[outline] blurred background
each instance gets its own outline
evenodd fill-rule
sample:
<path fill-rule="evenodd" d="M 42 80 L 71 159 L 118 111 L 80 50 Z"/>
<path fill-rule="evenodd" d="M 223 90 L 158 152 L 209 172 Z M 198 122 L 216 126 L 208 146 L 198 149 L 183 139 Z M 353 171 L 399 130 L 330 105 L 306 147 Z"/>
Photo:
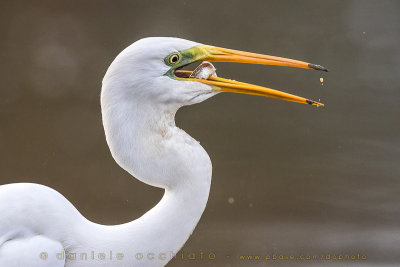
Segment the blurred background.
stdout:
<path fill-rule="evenodd" d="M 400 262 L 400 123 L 400 2 L 395 0 L 297 1 L 240 1 L 183 0 L 155 1 L 93 1 L 1 1 L 0 6 L 0 183 L 31 182 L 47 185 L 63 193 L 88 219 L 104 224 L 119 224 L 139 217 L 159 201 L 164 191 L 146 185 L 134 179 L 114 162 L 106 144 L 101 119 L 99 97 L 102 77 L 111 62 L 120 51 L 138 39 L 150 36 L 174 36 L 212 45 L 297 59 L 323 65 L 329 68 L 329 73 L 280 67 L 222 63 L 215 64 L 219 76 L 266 86 L 323 102 L 326 106 L 322 108 L 253 96 L 221 94 L 201 104 L 182 108 L 176 116 L 177 125 L 199 140 L 211 157 L 213 164 L 213 181 L 208 205 L 200 222 L 183 249 L 187 253 L 216 253 L 216 260 L 174 260 L 167 266 L 244 266 L 263 265 L 296 266 L 343 266 L 353 261 L 272 261 L 240 260 L 241 255 L 268 255 L 361 254 L 368 258 L 354 263 L 365 266 L 398 266 Z"/>

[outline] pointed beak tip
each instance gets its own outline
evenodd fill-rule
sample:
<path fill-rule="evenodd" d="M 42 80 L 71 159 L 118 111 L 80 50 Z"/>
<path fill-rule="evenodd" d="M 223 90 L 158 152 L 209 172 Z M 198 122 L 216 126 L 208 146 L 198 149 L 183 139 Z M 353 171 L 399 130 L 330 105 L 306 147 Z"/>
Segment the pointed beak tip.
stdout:
<path fill-rule="evenodd" d="M 306 102 L 307 104 L 312 105 L 319 107 L 324 107 L 324 104 L 313 100 L 307 99 Z"/>
<path fill-rule="evenodd" d="M 320 65 L 313 64 L 309 63 L 311 64 L 308 64 L 309 68 L 316 70 L 328 72 L 328 69 Z"/>

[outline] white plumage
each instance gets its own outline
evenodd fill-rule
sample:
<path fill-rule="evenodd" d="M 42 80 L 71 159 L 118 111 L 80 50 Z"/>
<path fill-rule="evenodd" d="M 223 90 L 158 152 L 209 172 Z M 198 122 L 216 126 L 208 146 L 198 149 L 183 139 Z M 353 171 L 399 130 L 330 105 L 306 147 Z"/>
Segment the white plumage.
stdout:
<path fill-rule="evenodd" d="M 211 180 L 211 163 L 207 154 L 197 141 L 175 126 L 174 116 L 179 107 L 199 102 L 214 94 L 208 85 L 195 82 L 178 81 L 163 75 L 169 68 L 162 59 L 173 51 L 184 50 L 199 44 L 175 38 L 147 38 L 134 43 L 120 54 L 111 65 L 104 78 L 101 96 L 102 115 L 107 141 L 114 158 L 120 166 L 138 179 L 150 185 L 165 188 L 165 193 L 161 201 L 152 209 L 137 220 L 122 225 L 108 226 L 96 224 L 83 217 L 67 199 L 53 189 L 37 184 L 12 184 L 0 186 L 0 267 L 22 266 L 27 267 L 64 266 L 64 261 L 56 259 L 56 253 L 76 253 L 78 260 L 67 260 L 66 266 L 164 266 L 170 258 L 171 251 L 178 252 L 192 232 L 206 206 Z M 123 260 L 109 259 L 109 251 L 123 254 Z M 40 252 L 48 252 L 48 259 L 44 260 L 40 259 Z M 98 259 L 98 253 L 107 253 L 105 260 Z M 85 253 L 89 256 L 87 261 L 78 258 Z M 97 255 L 95 260 L 90 259 L 92 251 Z M 142 253 L 144 259 L 138 259 Z"/>
<path fill-rule="evenodd" d="M 107 142 L 113 157 L 120 166 L 142 182 L 165 189 L 165 194 L 158 204 L 137 220 L 119 225 L 109 226 L 93 223 L 82 216 L 70 202 L 57 192 L 43 185 L 23 183 L 0 186 L 0 267 L 28 267 L 127 266 L 164 266 L 186 241 L 199 221 L 207 202 L 210 188 L 212 168 L 210 158 L 199 143 L 175 125 L 174 115 L 180 107 L 200 102 L 222 91 L 262 95 L 315 105 L 323 105 L 316 102 L 270 89 L 216 77 L 213 66 L 202 69 L 198 75 L 180 69 L 185 65 L 202 60 L 266 64 L 319 69 L 325 69 L 320 66 L 292 60 L 208 46 L 181 39 L 154 37 L 137 41 L 119 54 L 109 68 L 103 80 L 101 99 L 102 116 Z"/>

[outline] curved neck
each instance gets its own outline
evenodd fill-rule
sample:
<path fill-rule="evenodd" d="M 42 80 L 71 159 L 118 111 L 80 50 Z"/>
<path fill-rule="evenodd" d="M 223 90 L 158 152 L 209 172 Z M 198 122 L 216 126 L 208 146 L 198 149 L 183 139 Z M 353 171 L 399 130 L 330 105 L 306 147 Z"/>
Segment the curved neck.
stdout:
<path fill-rule="evenodd" d="M 125 224 L 114 226 L 106 226 L 96 225 L 99 234 L 91 243 L 106 244 L 100 248 L 107 249 L 105 245 L 114 251 L 123 252 L 128 263 L 138 262 L 135 258 L 136 253 L 152 253 L 156 255 L 165 254 L 167 259 L 158 259 L 159 265 L 152 261 L 155 266 L 162 266 L 168 262 L 171 252 L 176 253 L 183 245 L 192 233 L 204 210 L 208 199 L 211 181 L 211 162 L 208 155 L 199 143 L 182 130 L 176 127 L 174 119 L 178 106 L 165 106 L 154 109 L 153 106 L 140 101 L 129 101 L 115 94 L 109 95 L 111 91 L 103 87 L 101 102 L 103 119 L 107 141 L 114 158 L 120 166 L 141 181 L 154 186 L 165 188 L 165 194 L 159 203 L 137 220 Z"/>

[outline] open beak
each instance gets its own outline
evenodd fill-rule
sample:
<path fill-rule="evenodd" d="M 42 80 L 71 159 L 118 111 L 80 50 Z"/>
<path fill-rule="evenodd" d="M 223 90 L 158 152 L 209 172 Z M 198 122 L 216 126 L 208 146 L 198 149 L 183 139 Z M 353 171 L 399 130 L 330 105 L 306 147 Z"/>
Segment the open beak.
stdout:
<path fill-rule="evenodd" d="M 278 57 L 234 50 L 204 45 L 196 46 L 192 53 L 194 57 L 195 61 L 203 60 L 213 62 L 231 62 L 257 64 L 270 65 L 285 66 L 324 71 L 328 71 L 325 67 L 313 64 L 295 60 Z M 324 104 L 301 97 L 276 90 L 264 87 L 236 81 L 213 76 L 211 76 L 207 79 L 189 78 L 185 78 L 185 80 L 190 80 L 204 83 L 212 86 L 214 92 L 230 92 L 263 96 L 317 106 L 324 106 Z M 186 76 L 191 73 L 190 71 L 178 70 L 176 72 L 186 73 Z"/>

